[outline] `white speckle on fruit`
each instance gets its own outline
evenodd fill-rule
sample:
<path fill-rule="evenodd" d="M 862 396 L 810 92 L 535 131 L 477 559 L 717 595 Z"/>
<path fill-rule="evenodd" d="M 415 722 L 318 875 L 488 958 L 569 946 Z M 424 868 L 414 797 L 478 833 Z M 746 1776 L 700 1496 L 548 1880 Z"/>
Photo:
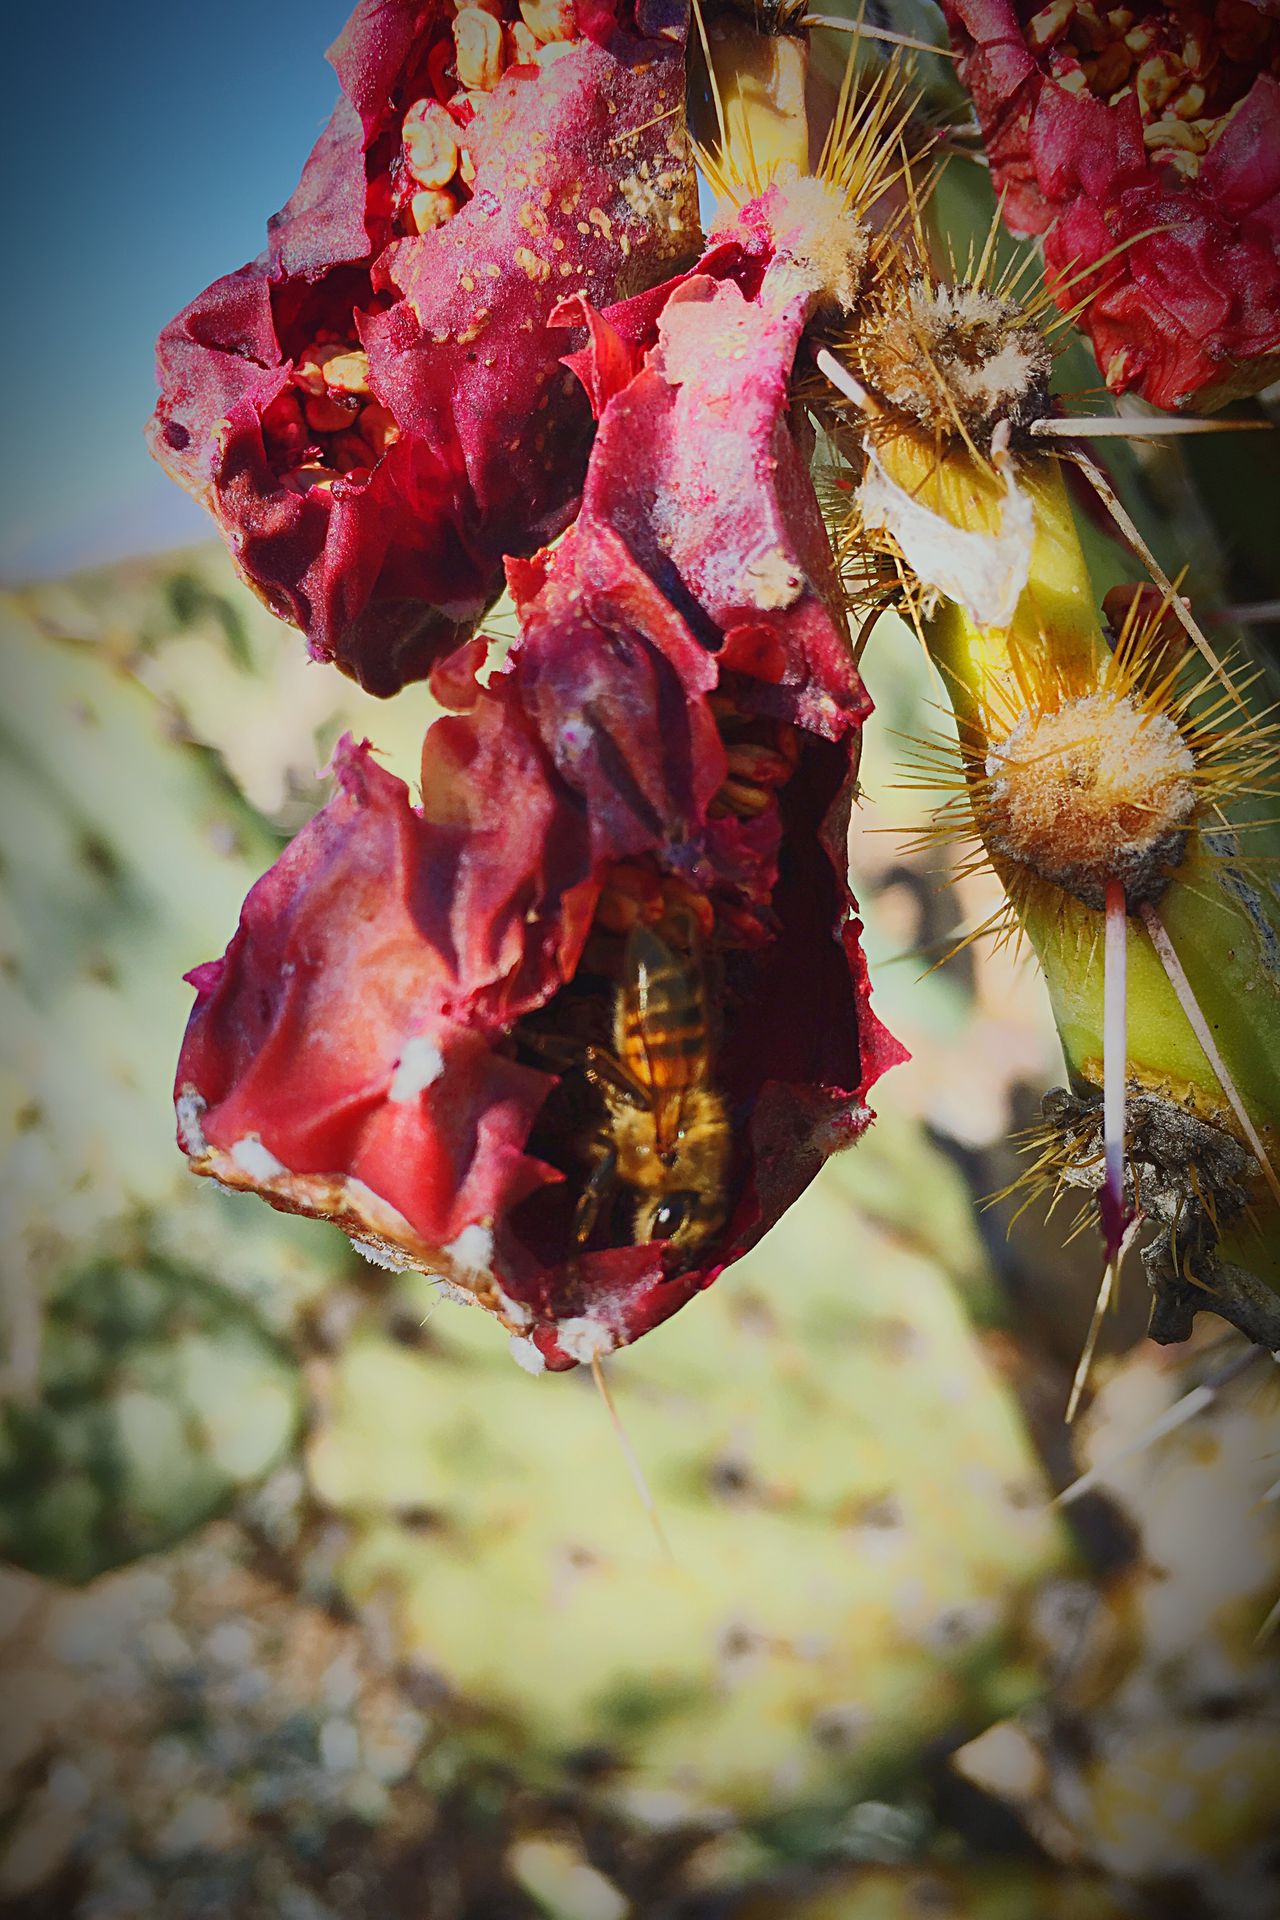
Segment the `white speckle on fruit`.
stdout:
<path fill-rule="evenodd" d="M 486 1273 L 492 1262 L 494 1247 L 493 1235 L 491 1229 L 478 1223 L 474 1223 L 464 1228 L 454 1241 L 444 1248 L 445 1253 L 459 1271 L 474 1275 Z"/>
<path fill-rule="evenodd" d="M 210 1150 L 201 1125 L 202 1117 L 207 1108 L 207 1102 L 194 1087 L 185 1084 L 178 1097 L 176 1103 L 176 1115 L 181 1144 L 185 1153 L 194 1158 L 203 1158 Z"/>
<path fill-rule="evenodd" d="M 444 1074 L 445 1063 L 441 1050 L 423 1035 L 415 1035 L 408 1040 L 403 1049 L 388 1091 L 388 1098 L 395 1103 L 409 1103 Z"/>
<path fill-rule="evenodd" d="M 230 1151 L 230 1158 L 237 1167 L 252 1179 L 260 1181 L 270 1181 L 285 1175 L 288 1170 L 284 1165 L 262 1142 L 258 1134 L 249 1134 L 234 1143 Z"/>
<path fill-rule="evenodd" d="M 529 1324 L 533 1317 L 530 1309 L 523 1303 L 515 1300 L 509 1296 L 499 1283 L 495 1282 L 493 1290 L 495 1304 L 502 1315 L 513 1324 L 517 1326 L 524 1326 Z"/>
<path fill-rule="evenodd" d="M 588 1316 L 576 1316 L 558 1323 L 556 1331 L 558 1343 L 567 1356 L 583 1364 L 589 1364 L 592 1359 L 612 1351 L 619 1344 L 613 1331 L 599 1321 Z"/>

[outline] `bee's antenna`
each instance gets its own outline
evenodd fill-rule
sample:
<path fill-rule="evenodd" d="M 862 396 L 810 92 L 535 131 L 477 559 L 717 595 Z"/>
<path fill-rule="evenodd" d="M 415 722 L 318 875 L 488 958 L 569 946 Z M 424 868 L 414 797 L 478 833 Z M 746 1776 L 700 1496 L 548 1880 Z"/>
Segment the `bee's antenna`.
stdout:
<path fill-rule="evenodd" d="M 593 1352 L 590 1361 L 595 1386 L 606 1409 L 628 1468 L 649 1518 L 664 1559 L 674 1566 L 675 1558 L 663 1527 L 650 1489 L 641 1466 L 618 1413 L 605 1378 L 600 1356 Z"/>

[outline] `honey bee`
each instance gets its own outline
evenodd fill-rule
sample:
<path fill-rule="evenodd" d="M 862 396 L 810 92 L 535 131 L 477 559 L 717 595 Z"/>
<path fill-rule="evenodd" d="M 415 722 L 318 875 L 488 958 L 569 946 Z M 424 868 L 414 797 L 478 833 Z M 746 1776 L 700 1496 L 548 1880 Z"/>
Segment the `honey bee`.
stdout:
<path fill-rule="evenodd" d="M 632 1242 L 664 1241 L 690 1256 L 718 1229 L 728 1212 L 726 1185 L 731 1146 L 726 1101 L 713 1083 L 713 1049 L 709 1031 L 706 983 L 698 958 L 681 954 L 654 928 L 638 923 L 627 936 L 622 979 L 614 1006 L 612 1055 L 597 1047 L 588 1048 L 583 1070 L 604 1101 L 604 1119 L 592 1146 L 593 1166 L 575 1212 L 574 1233 L 578 1246 L 586 1246 L 603 1202 L 620 1184 L 636 1195 Z"/>

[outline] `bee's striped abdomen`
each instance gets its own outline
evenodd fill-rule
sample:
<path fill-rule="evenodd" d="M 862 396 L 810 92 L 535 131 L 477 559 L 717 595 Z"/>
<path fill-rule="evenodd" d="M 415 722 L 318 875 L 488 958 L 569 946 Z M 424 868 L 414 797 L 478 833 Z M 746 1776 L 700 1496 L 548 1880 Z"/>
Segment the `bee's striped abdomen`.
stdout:
<path fill-rule="evenodd" d="M 710 1061 L 706 1006 L 701 973 L 696 964 L 675 952 L 653 929 L 637 925 L 628 938 L 625 981 L 617 1002 L 615 1043 L 620 1060 L 644 1087 L 660 1093 L 704 1084 L 709 1075 Z"/>

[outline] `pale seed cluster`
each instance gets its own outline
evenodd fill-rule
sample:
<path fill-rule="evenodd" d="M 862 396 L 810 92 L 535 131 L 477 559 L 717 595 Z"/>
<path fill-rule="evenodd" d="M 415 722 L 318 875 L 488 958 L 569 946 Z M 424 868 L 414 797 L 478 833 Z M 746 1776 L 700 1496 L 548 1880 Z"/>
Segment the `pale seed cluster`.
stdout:
<path fill-rule="evenodd" d="M 297 356 L 289 385 L 263 411 L 262 424 L 267 452 L 286 487 L 295 492 L 331 487 L 335 479 L 365 480 L 389 446 L 399 438 L 399 429 L 392 413 L 370 394 L 368 356 L 360 346 L 335 332 L 322 330 Z"/>
<path fill-rule="evenodd" d="M 1203 8 L 1177 4 L 1135 11 L 1127 6 L 1104 10 L 1086 0 L 1052 0 L 1028 22 L 1027 38 L 1034 51 L 1049 55 L 1054 82 L 1069 92 L 1088 92 L 1114 106 L 1129 96 L 1136 98 L 1143 125 L 1143 140 L 1150 159 L 1194 179 L 1205 154 L 1224 129 L 1252 79 L 1280 49 L 1276 22 L 1248 0 L 1222 0 Z"/>
<path fill-rule="evenodd" d="M 561 55 L 578 34 L 573 0 L 519 0 L 518 10 L 509 18 L 501 0 L 478 0 L 457 9 L 452 22 L 453 68 L 459 86 L 447 105 L 426 97 L 412 103 L 403 117 L 401 154 L 396 168 L 395 204 L 400 230 L 424 235 L 446 223 L 456 212 L 474 183 L 474 168 L 461 121 L 450 108 L 477 108 L 512 66 L 545 66 Z"/>
<path fill-rule="evenodd" d="M 513 65 L 544 66 L 562 54 L 577 33 L 573 0 L 520 0 L 514 17 L 505 17 L 502 0 L 481 0 L 456 9 L 451 26 L 456 91 L 448 103 L 422 96 L 408 106 L 401 122 L 399 151 L 392 164 L 390 184 L 394 223 L 402 233 L 423 235 L 437 229 L 456 214 L 474 186 L 475 169 L 464 130 L 482 101 Z M 363 482 L 400 432 L 393 414 L 370 393 L 368 355 L 351 337 L 321 328 L 296 357 L 289 385 L 263 412 L 263 432 L 268 455 L 284 486 L 296 492 L 331 488 L 335 479 Z"/>

